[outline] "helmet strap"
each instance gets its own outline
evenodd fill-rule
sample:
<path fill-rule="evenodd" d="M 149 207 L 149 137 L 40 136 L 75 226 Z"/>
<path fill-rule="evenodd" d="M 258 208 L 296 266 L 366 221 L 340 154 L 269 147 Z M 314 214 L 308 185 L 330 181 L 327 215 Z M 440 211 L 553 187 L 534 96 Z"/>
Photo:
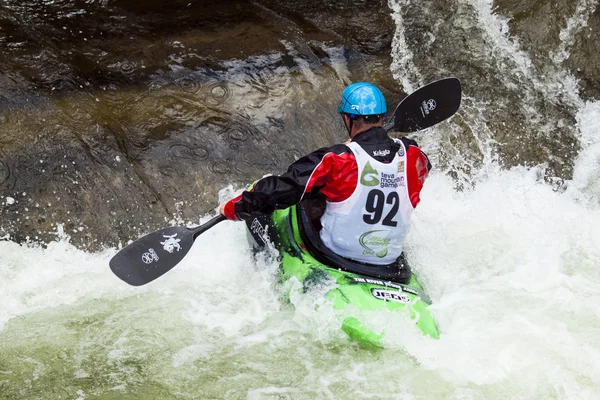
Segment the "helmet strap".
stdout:
<path fill-rule="evenodd" d="M 353 115 L 352 117 L 352 114 L 342 114 L 348 116 L 349 122 L 350 123 L 346 124 L 345 119 L 344 117 L 344 120 L 345 126 L 347 130 L 350 137 L 352 137 Z"/>

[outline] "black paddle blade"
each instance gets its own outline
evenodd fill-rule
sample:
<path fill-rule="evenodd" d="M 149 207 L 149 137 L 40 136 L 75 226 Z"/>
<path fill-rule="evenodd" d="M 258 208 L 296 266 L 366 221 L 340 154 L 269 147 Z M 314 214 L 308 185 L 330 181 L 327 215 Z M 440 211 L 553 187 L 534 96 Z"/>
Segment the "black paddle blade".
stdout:
<path fill-rule="evenodd" d="M 109 262 L 110 268 L 117 277 L 129 284 L 135 286 L 140 286 L 148 283 L 163 275 L 178 264 L 190 250 L 195 240 L 200 234 L 227 219 L 222 215 L 218 215 L 205 223 L 194 228 L 176 227 L 165 228 L 141 237 L 118 252 Z"/>
<path fill-rule="evenodd" d="M 117 253 L 110 261 L 109 265 L 115 275 L 127 283 L 134 286 L 140 286 L 148 283 L 161 276 L 177 265 L 190 250 L 194 242 L 194 231 L 184 227 L 171 227 L 159 230 L 142 237 L 128 245 Z"/>
<path fill-rule="evenodd" d="M 405 98 L 397 107 L 394 113 L 394 123 L 393 130 L 399 132 L 414 132 L 428 128 L 447 119 L 456 113 L 460 106 L 461 102 L 461 86 L 460 81 L 456 78 L 446 78 L 431 83 L 420 88 Z"/>

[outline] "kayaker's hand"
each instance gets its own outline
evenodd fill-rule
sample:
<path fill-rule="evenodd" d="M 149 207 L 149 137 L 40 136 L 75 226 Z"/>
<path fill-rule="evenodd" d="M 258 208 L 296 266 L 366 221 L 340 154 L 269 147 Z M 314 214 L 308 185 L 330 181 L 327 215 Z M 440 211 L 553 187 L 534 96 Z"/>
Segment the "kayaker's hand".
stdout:
<path fill-rule="evenodd" d="M 231 200 L 221 205 L 220 204 L 219 210 L 220 214 L 224 216 L 229 220 L 238 221 L 239 219 L 235 213 L 233 200 Z"/>

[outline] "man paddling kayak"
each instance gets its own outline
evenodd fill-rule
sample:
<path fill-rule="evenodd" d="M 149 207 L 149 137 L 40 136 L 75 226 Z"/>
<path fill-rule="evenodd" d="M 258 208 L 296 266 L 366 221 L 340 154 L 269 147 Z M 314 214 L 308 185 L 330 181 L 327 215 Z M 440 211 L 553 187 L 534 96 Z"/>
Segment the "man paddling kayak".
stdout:
<path fill-rule="evenodd" d="M 298 251 L 306 250 L 319 262 L 334 266 L 338 270 L 351 268 L 354 273 L 402 283 L 404 270 L 408 279 L 415 279 L 399 257 L 398 262 L 386 264 L 400 253 L 413 208 L 418 204 L 420 191 L 430 168 L 429 160 L 418 148 L 415 142 L 408 139 L 390 139 L 382 128 L 382 116 L 387 111 L 381 91 L 369 84 L 359 83 L 347 88 L 343 94 L 340 110 L 351 138 L 347 143 L 311 153 L 292 165 L 284 175 L 261 179 L 250 190 L 221 206 L 221 214 L 196 227 L 174 226 L 163 228 L 139 238 L 121 249 L 109 262 L 111 271 L 124 282 L 134 286 L 144 285 L 160 277 L 177 265 L 186 255 L 201 234 L 227 219 L 248 219 L 254 211 L 258 213 L 251 224 L 274 216 L 273 210 L 286 208 L 304 199 L 312 200 L 300 203 L 297 223 L 308 240 Z M 455 78 L 444 78 L 421 87 L 402 100 L 394 112 L 393 127 L 400 132 L 414 132 L 431 127 L 453 116 L 460 107 L 462 93 L 460 81 Z M 322 198 L 326 199 L 326 212 L 320 219 L 324 227 L 311 221 L 311 202 L 320 203 Z M 315 248 L 315 253 L 310 253 L 308 246 Z"/>
<path fill-rule="evenodd" d="M 402 252 L 402 245 L 408 231 L 412 212 L 420 200 L 420 192 L 431 165 L 426 155 L 417 146 L 416 142 L 407 138 L 391 139 L 382 125 L 387 109 L 384 97 L 380 90 L 370 83 L 358 82 L 347 87 L 343 92 L 339 109 L 350 137 L 348 142 L 317 150 L 301 158 L 290 166 L 285 174 L 278 176 L 268 176 L 256 182 L 250 190 L 221 205 L 220 212 L 229 220 L 247 220 L 255 213 L 268 214 L 277 209 L 284 209 L 306 199 L 325 196 L 326 202 L 325 212 L 322 216 L 320 238 L 326 247 L 340 256 L 369 264 L 382 265 L 394 263 Z"/>

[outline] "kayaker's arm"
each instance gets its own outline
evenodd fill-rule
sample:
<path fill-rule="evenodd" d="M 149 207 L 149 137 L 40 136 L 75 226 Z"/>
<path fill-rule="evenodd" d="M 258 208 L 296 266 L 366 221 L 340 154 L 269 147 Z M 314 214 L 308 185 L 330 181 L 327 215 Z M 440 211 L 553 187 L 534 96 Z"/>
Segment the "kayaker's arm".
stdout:
<path fill-rule="evenodd" d="M 406 137 L 401 137 L 400 139 L 409 153 L 414 152 L 416 156 L 421 157 L 422 157 L 425 163 L 426 171 L 427 173 L 431 171 L 432 169 L 432 165 L 428 157 L 419 147 L 416 141 L 412 139 L 410 139 Z M 414 147 L 419 152 L 413 151 L 412 151 L 410 147 Z"/>
<path fill-rule="evenodd" d="M 299 159 L 288 168 L 287 172 L 279 176 L 269 176 L 258 180 L 250 191 L 245 191 L 240 195 L 224 204 L 222 213 L 229 219 L 248 219 L 253 212 L 269 213 L 277 209 L 283 209 L 298 203 L 306 196 L 310 196 L 319 192 L 323 194 L 331 201 L 347 198 L 354 190 L 357 179 L 357 169 L 353 154 L 346 145 L 336 145 L 329 148 L 322 148 Z"/>
<path fill-rule="evenodd" d="M 401 139 L 407 151 L 407 186 L 411 203 L 414 208 L 420 203 L 420 193 L 426 178 L 431 170 L 432 166 L 427 156 L 418 146 L 414 140 L 403 137 Z"/>
<path fill-rule="evenodd" d="M 258 212 L 267 214 L 272 212 L 276 209 L 286 208 L 298 203 L 305 197 L 320 193 L 324 195 L 330 202 L 339 202 L 347 199 L 353 193 L 358 182 L 358 167 L 351 150 L 342 143 L 328 148 L 323 148 L 301 158 L 290 166 L 287 172 L 279 176 L 270 176 L 257 181 L 251 190 L 245 192 L 221 206 L 221 213 L 230 220 L 248 219 L 252 213 Z M 407 153 L 407 185 L 412 206 L 416 207 L 420 200 L 420 192 L 431 165 L 427 157 L 417 145 L 416 141 L 406 138 L 401 138 Z M 381 162 L 390 162 L 400 145 L 393 145 L 384 130 L 380 142 L 375 141 L 375 148 L 379 149 L 386 145 L 391 146 L 387 156 L 381 157 Z M 361 143 L 369 140 L 369 136 L 360 134 L 356 137 Z"/>

